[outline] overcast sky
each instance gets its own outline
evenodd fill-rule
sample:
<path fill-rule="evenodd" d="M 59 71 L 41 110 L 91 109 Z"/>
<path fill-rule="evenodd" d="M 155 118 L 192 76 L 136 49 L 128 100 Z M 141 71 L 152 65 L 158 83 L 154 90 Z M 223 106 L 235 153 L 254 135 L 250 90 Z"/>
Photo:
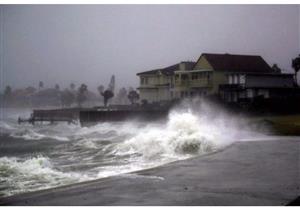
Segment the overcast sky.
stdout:
<path fill-rule="evenodd" d="M 58 83 L 62 87 L 67 87 L 72 81 L 77 84 L 86 83 L 93 91 L 100 84 L 107 86 L 111 75 L 115 73 L 117 87 L 126 86 L 136 87 L 138 83 L 137 72 L 168 66 L 185 60 L 196 61 L 202 52 L 213 53 L 254 54 L 261 55 L 270 65 L 276 63 L 287 72 L 292 72 L 291 59 L 297 56 L 300 52 L 300 5 L 277 6 L 269 5 L 127 5 L 62 5 L 58 6 L 52 5 L 11 5 L 9 6 L 1 6 L 1 32 L 1 88 L 9 84 L 14 88 L 32 85 L 37 86 L 39 80 L 44 81 L 46 87 L 51 87 Z"/>

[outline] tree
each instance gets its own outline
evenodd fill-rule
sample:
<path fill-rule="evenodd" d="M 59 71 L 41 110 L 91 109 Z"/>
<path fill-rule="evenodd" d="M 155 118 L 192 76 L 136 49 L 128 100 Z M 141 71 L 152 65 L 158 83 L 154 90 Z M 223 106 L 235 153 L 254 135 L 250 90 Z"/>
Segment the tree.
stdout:
<path fill-rule="evenodd" d="M 56 83 L 55 88 L 56 90 L 60 90 L 60 86 L 57 84 Z"/>
<path fill-rule="evenodd" d="M 70 107 L 75 101 L 75 97 L 74 95 L 70 90 L 66 89 L 61 93 L 61 103 L 63 107 Z"/>
<path fill-rule="evenodd" d="M 12 88 L 10 86 L 6 86 L 5 90 L 4 91 L 4 96 L 3 94 L 4 98 L 5 105 L 7 105 L 11 103 L 12 95 Z"/>
<path fill-rule="evenodd" d="M 104 97 L 104 105 L 106 108 L 109 99 L 113 97 L 114 95 L 114 93 L 110 90 L 106 90 L 100 94 Z"/>
<path fill-rule="evenodd" d="M 104 87 L 105 86 L 101 85 L 97 87 L 97 89 L 100 95 L 102 95 L 104 88 Z"/>
<path fill-rule="evenodd" d="M 32 87 L 33 86 L 29 86 L 24 90 L 29 94 L 34 94 L 36 92 L 36 88 Z"/>
<path fill-rule="evenodd" d="M 126 87 L 125 89 L 124 87 L 120 89 L 118 93 L 117 98 L 118 103 L 122 104 L 126 104 L 125 103 L 127 96 L 127 92 Z"/>
<path fill-rule="evenodd" d="M 41 81 L 39 81 L 39 89 L 40 91 L 43 87 L 44 89 L 44 83 Z"/>
<path fill-rule="evenodd" d="M 276 73 L 281 73 L 281 69 L 279 68 L 277 64 L 273 64 L 272 68 L 275 74 Z"/>
<path fill-rule="evenodd" d="M 74 85 L 76 84 L 72 83 L 70 84 L 70 88 L 73 92 L 74 91 L 76 86 Z"/>
<path fill-rule="evenodd" d="M 294 69 L 295 73 L 295 82 L 298 87 L 297 78 L 297 74 L 300 69 L 300 53 L 299 56 L 294 59 L 292 59 L 292 68 Z"/>
<path fill-rule="evenodd" d="M 87 85 L 83 84 L 82 83 L 78 90 L 77 99 L 78 106 L 81 107 L 82 103 L 87 100 L 86 94 L 88 90 L 87 87 Z"/>
<path fill-rule="evenodd" d="M 116 76 L 112 75 L 108 88 L 108 90 L 112 91 L 113 92 L 114 92 L 115 86 L 115 77 Z"/>
<path fill-rule="evenodd" d="M 128 99 L 130 100 L 131 104 L 133 104 L 139 99 L 139 95 L 135 90 L 131 90 L 128 95 Z"/>

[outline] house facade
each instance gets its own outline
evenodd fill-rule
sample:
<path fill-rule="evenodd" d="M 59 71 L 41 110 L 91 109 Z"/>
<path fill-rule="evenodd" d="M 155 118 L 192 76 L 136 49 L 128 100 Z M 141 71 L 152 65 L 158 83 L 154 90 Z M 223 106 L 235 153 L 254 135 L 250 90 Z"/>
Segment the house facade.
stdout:
<path fill-rule="evenodd" d="M 289 97 L 290 93 L 293 93 L 295 88 L 294 85 L 294 75 L 292 74 L 270 73 L 266 74 L 262 73 L 228 73 L 227 76 L 227 80 L 226 84 L 220 85 L 220 95 L 223 100 L 227 102 L 249 102 L 255 98 L 259 97 L 263 99 L 269 99 Z"/>
<path fill-rule="evenodd" d="M 208 53 L 203 53 L 196 62 L 182 62 L 166 68 L 143 72 L 137 74 L 140 78 L 140 86 L 139 88 L 141 101 L 144 99 L 150 102 L 168 101 L 174 99 L 179 99 L 188 97 L 203 96 L 219 96 L 227 101 L 236 101 L 240 98 L 253 97 L 257 95 L 263 95 L 267 97 L 271 95 L 270 88 L 276 89 L 281 88 L 292 88 L 293 84 L 293 79 L 291 74 L 282 74 L 271 68 L 261 56 L 251 55 L 214 54 Z M 236 88 L 243 88 L 237 90 Z"/>
<path fill-rule="evenodd" d="M 183 62 L 164 68 L 147 71 L 136 74 L 140 79 L 140 85 L 138 89 L 140 93 L 140 99 L 141 101 L 145 100 L 149 103 L 167 101 L 174 99 L 174 93 L 175 79 L 174 72 L 178 70 L 179 71 L 184 71 L 190 69 L 194 66 L 195 62 Z"/>

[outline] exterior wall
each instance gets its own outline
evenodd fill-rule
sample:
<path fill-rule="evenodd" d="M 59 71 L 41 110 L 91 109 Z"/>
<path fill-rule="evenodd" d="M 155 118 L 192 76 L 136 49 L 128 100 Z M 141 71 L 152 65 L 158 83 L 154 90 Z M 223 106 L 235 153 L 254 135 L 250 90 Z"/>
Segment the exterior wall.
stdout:
<path fill-rule="evenodd" d="M 159 77 L 158 77 L 155 75 L 140 75 L 140 87 L 154 87 L 159 81 Z"/>
<path fill-rule="evenodd" d="M 158 88 L 158 96 L 157 101 L 167 101 L 171 100 L 171 93 L 169 88 L 168 87 L 164 87 L 162 88 Z"/>
<path fill-rule="evenodd" d="M 158 74 L 146 75 L 139 75 L 140 79 L 140 87 L 138 88 L 140 93 L 140 100 L 147 100 L 149 103 L 162 101 L 171 100 L 171 90 L 170 90 L 172 83 L 172 76 L 167 76 L 163 74 L 159 73 Z"/>
<path fill-rule="evenodd" d="M 140 97 L 140 101 L 145 100 L 146 100 L 150 103 L 157 101 L 157 97 L 158 93 L 157 89 L 152 89 L 148 88 L 150 89 L 139 89 Z"/>
<path fill-rule="evenodd" d="M 243 84 L 243 86 L 246 82 L 246 76 L 245 74 L 235 73 L 231 73 L 233 74 L 228 74 L 227 77 L 227 83 L 230 84 Z"/>
<path fill-rule="evenodd" d="M 184 96 L 205 95 L 211 95 L 218 94 L 219 90 L 219 85 L 221 84 L 225 84 L 227 79 L 224 72 L 220 72 L 208 70 L 204 70 L 200 72 L 191 70 L 192 71 L 186 72 L 176 72 L 175 87 L 175 91 L 177 92 L 176 96 L 180 98 L 183 94 Z M 182 79 L 182 75 L 186 75 L 187 79 Z M 202 77 L 201 74 L 205 74 Z"/>
<path fill-rule="evenodd" d="M 227 78 L 224 72 L 222 72 L 214 71 L 213 74 L 213 78 L 212 82 L 213 86 L 210 92 L 208 93 L 211 94 L 218 94 L 219 92 L 219 85 L 227 83 Z"/>
<path fill-rule="evenodd" d="M 210 64 L 205 57 L 206 56 L 201 56 L 197 62 L 195 66 L 195 69 L 203 69 L 212 70 L 211 81 L 205 86 L 207 90 L 207 94 L 210 95 L 214 95 L 219 93 L 219 85 L 221 84 L 225 84 L 227 81 L 227 79 L 224 72 L 216 71 L 213 68 Z"/>
<path fill-rule="evenodd" d="M 222 94 L 221 94 L 224 100 L 230 102 L 235 102 L 240 101 L 244 99 L 251 100 L 255 97 L 261 96 L 265 99 L 276 97 L 282 93 L 276 89 L 272 88 L 293 88 L 293 75 L 267 75 L 263 74 L 259 75 L 243 74 L 237 74 L 231 73 L 233 74 L 228 74 L 226 83 L 232 87 L 236 87 L 237 88 L 221 90 Z"/>
<path fill-rule="evenodd" d="M 259 75 L 258 75 L 247 75 L 246 78 L 246 87 L 293 87 L 294 80 L 292 76 L 289 77 L 285 76 L 284 77 L 280 76 Z"/>
<path fill-rule="evenodd" d="M 212 67 L 204 56 L 201 56 L 197 62 L 194 69 L 208 69 L 213 70 L 213 67 Z"/>
<path fill-rule="evenodd" d="M 167 76 L 162 74 L 160 75 L 159 75 L 156 81 L 156 85 L 164 85 L 172 83 L 171 82 L 171 76 Z"/>

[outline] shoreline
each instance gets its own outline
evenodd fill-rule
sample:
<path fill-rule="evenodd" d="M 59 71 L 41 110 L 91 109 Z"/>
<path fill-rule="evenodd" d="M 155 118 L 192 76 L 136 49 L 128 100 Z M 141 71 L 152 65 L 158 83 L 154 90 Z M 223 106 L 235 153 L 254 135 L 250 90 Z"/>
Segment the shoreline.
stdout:
<path fill-rule="evenodd" d="M 296 199 L 300 192 L 299 167 L 299 159 L 295 158 L 300 155 L 300 138 L 282 140 L 237 142 L 225 148 L 220 151 L 170 163 L 157 167 L 120 175 L 48 189 L 0 198 L 0 205 L 286 205 Z"/>

